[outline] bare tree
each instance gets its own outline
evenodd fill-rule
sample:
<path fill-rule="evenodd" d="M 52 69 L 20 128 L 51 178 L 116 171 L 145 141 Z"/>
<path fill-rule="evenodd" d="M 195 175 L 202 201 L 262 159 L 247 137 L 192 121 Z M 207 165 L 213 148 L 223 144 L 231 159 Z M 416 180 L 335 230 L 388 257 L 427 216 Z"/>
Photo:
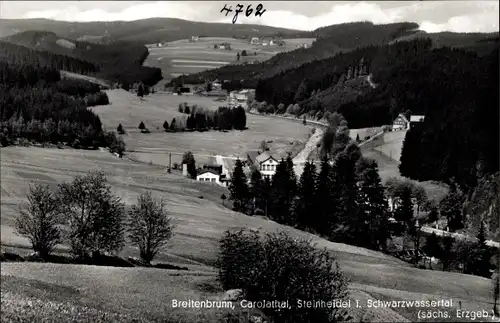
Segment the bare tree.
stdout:
<path fill-rule="evenodd" d="M 171 220 L 167 215 L 163 199 L 158 200 L 152 196 L 151 192 L 148 191 L 138 197 L 137 204 L 132 206 L 128 223 L 129 233 L 129 240 L 139 247 L 141 259 L 148 263 L 152 261 L 160 250 L 169 240 L 172 237 L 173 227 Z"/>
<path fill-rule="evenodd" d="M 16 219 L 15 225 L 16 233 L 29 239 L 35 252 L 39 254 L 42 259 L 47 259 L 49 255 L 54 249 L 57 244 L 62 242 L 61 237 L 61 232 L 58 226 L 60 220 L 59 203 L 47 184 L 37 184 L 33 186 L 30 186 L 27 198 L 27 203 L 22 204 L 20 208 L 20 214 Z"/>

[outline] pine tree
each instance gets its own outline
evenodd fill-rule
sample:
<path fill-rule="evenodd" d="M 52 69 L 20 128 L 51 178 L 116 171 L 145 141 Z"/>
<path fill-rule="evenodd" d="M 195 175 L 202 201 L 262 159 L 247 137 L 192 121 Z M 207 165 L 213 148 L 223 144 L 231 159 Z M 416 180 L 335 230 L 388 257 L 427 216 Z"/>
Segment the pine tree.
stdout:
<path fill-rule="evenodd" d="M 262 197 L 263 195 L 263 181 L 261 173 L 258 169 L 253 169 L 251 172 L 249 188 L 249 197 L 252 201 L 251 202 L 251 208 L 252 206 L 251 215 L 257 209 L 263 209 L 264 202 Z"/>
<path fill-rule="evenodd" d="M 141 131 L 144 131 L 146 128 L 145 124 L 141 121 L 138 127 Z"/>
<path fill-rule="evenodd" d="M 381 248 L 385 250 L 387 239 L 391 237 L 388 228 L 388 203 L 385 194 L 385 190 L 382 184 L 378 171 L 378 166 L 375 160 L 368 162 L 368 163 L 359 177 L 360 183 L 358 198 L 358 216 L 352 219 L 350 234 L 353 234 L 355 242 L 363 246 L 377 250 Z"/>
<path fill-rule="evenodd" d="M 450 184 L 450 191 L 443 199 L 440 203 L 440 213 L 447 218 L 448 226 L 451 231 L 454 231 L 463 227 L 462 218 L 462 206 L 463 196 L 454 183 Z"/>
<path fill-rule="evenodd" d="M 348 231 L 355 230 L 350 220 L 355 218 L 358 210 L 357 203 L 357 197 L 358 189 L 357 185 L 356 166 L 358 159 L 362 156 L 356 144 L 351 144 L 336 156 L 333 167 L 334 185 L 333 199 L 336 199 L 336 216 L 338 223 L 333 229 L 339 237 L 348 238 L 349 236 Z"/>
<path fill-rule="evenodd" d="M 122 124 L 120 123 L 117 128 L 117 133 L 120 134 L 124 134 L 124 130 Z"/>
<path fill-rule="evenodd" d="M 288 155 L 285 162 L 286 162 L 286 168 L 288 173 L 289 181 L 289 195 L 290 201 L 297 193 L 297 177 L 294 168 L 294 164 L 290 154 L 288 154 Z"/>
<path fill-rule="evenodd" d="M 305 114 L 303 117 L 303 125 L 307 125 L 306 116 Z"/>
<path fill-rule="evenodd" d="M 247 205 L 249 194 L 249 190 L 246 176 L 243 169 L 243 163 L 237 158 L 231 179 L 229 187 L 230 195 L 229 199 L 233 201 L 233 206 L 234 210 L 239 211 L 244 211 Z"/>
<path fill-rule="evenodd" d="M 308 98 L 308 94 L 307 84 L 307 80 L 303 80 L 300 84 L 296 91 L 294 98 L 294 102 L 297 103 L 298 103 Z"/>
<path fill-rule="evenodd" d="M 316 183 L 317 179 L 316 168 L 315 164 L 309 161 L 306 161 L 303 172 L 300 178 L 298 190 L 299 201 L 300 201 L 296 211 L 296 215 L 297 223 L 300 228 L 304 228 L 315 229 L 314 216 L 317 211 L 316 198 Z"/>
<path fill-rule="evenodd" d="M 319 234 L 330 236 L 332 224 L 336 223 L 335 212 L 336 205 L 331 204 L 336 202 L 332 197 L 332 189 L 334 185 L 332 168 L 329 163 L 327 158 L 323 157 L 320 167 L 320 171 L 317 177 L 315 203 L 318 210 L 314 213 L 315 217 L 311 219 L 312 225 L 316 232 L 321 233 Z"/>
<path fill-rule="evenodd" d="M 282 159 L 276 167 L 276 171 L 273 177 L 271 184 L 271 193 L 272 207 L 270 212 L 272 219 L 279 223 L 286 224 L 290 224 L 291 220 L 290 213 L 292 202 L 290 191 L 290 174 L 287 168 L 287 162 Z"/>
<path fill-rule="evenodd" d="M 490 269 L 492 269 L 491 258 L 492 256 L 490 248 L 486 245 L 486 230 L 485 226 L 484 221 L 481 221 L 477 236 L 477 242 L 475 247 L 475 251 L 473 256 L 475 259 L 473 266 L 473 273 L 480 276 L 490 278 Z"/>
<path fill-rule="evenodd" d="M 197 174 L 196 163 L 194 157 L 194 155 L 189 151 L 183 155 L 182 162 L 182 164 L 186 164 L 188 174 L 192 179 L 196 179 Z"/>
<path fill-rule="evenodd" d="M 346 80 L 348 80 L 352 79 L 353 75 L 353 70 L 352 66 L 349 66 L 346 78 Z"/>
<path fill-rule="evenodd" d="M 423 247 L 423 249 L 427 256 L 432 257 L 438 258 L 440 256 L 441 252 L 441 246 L 438 239 L 437 235 L 433 232 L 432 234 L 427 237 L 425 244 Z M 430 263 L 430 269 L 432 269 L 432 260 Z"/>
<path fill-rule="evenodd" d="M 356 142 L 359 143 L 361 142 L 359 135 L 359 132 L 356 136 Z"/>
<path fill-rule="evenodd" d="M 169 130 L 169 125 L 167 121 L 164 121 L 163 126 L 164 130 L 167 131 Z"/>
<path fill-rule="evenodd" d="M 145 92 L 143 84 L 141 83 L 138 88 L 137 95 L 139 97 L 143 97 L 145 94 Z"/>
<path fill-rule="evenodd" d="M 176 129 L 176 118 L 174 117 L 171 122 L 170 125 L 170 130 L 175 131 Z"/>
<path fill-rule="evenodd" d="M 411 225 L 414 215 L 414 207 L 412 201 L 412 191 L 410 187 L 402 187 L 402 191 L 398 197 L 399 203 L 395 211 L 394 216 L 396 220 L 404 223 L 408 226 Z"/>

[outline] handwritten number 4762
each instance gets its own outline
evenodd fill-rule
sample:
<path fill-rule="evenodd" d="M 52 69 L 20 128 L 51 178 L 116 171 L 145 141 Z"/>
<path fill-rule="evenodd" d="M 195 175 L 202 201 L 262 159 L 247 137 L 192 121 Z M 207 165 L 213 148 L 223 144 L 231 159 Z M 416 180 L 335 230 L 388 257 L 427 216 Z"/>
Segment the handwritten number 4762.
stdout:
<path fill-rule="evenodd" d="M 237 20 L 238 16 L 238 14 L 243 12 L 243 8 L 244 6 L 240 4 L 237 4 L 235 11 L 234 17 L 233 17 L 232 21 L 233 25 Z M 265 9 L 264 9 L 262 4 L 258 4 L 255 10 L 255 15 L 260 17 L 267 10 Z M 225 16 L 226 16 L 231 12 L 233 11 L 231 6 L 230 5 L 228 9 L 226 3 L 222 9 L 221 8 L 221 13 L 225 11 Z M 254 11 L 251 7 L 251 5 L 247 5 L 245 13 L 246 17 L 249 17 Z"/>

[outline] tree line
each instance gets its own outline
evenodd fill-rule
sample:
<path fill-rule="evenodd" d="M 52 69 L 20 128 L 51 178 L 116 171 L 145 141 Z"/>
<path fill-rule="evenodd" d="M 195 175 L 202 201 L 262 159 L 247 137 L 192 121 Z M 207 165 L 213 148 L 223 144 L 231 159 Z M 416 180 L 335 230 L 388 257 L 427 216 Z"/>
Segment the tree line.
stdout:
<path fill-rule="evenodd" d="M 59 244 L 64 243 L 69 245 L 71 254 L 77 262 L 87 262 L 97 261 L 101 255 L 110 254 L 116 254 L 125 246 L 126 241 L 139 248 L 140 259 L 149 265 L 173 235 L 173 224 L 167 214 L 164 201 L 155 197 L 148 191 L 139 196 L 136 203 L 127 210 L 123 201 L 117 196 L 113 194 L 103 172 L 93 171 L 84 176 L 77 176 L 70 182 L 59 184 L 55 190 L 51 190 L 49 186 L 44 184 L 31 185 L 27 197 L 27 202 L 21 205 L 16 219 L 15 226 L 17 233 L 29 239 L 33 249 L 42 260 L 50 261 L 52 253 Z"/>
<path fill-rule="evenodd" d="M 109 147 L 113 150 L 124 145 L 114 133 L 103 131 L 101 122 L 98 116 L 87 108 L 91 106 L 109 103 L 107 95 L 99 90 L 99 88 L 84 81 L 70 80 L 61 80 L 59 71 L 52 67 L 43 67 L 25 64 L 16 64 L 0 61 L 0 118 L 1 124 L 0 141 L 3 146 L 12 144 L 19 139 L 25 139 L 40 143 L 67 144 L 77 148 L 84 147 Z"/>
<path fill-rule="evenodd" d="M 244 108 L 240 106 L 234 107 L 220 107 L 215 111 L 202 108 L 196 105 L 191 106 L 186 103 L 181 103 L 178 107 L 178 111 L 187 115 L 185 130 L 195 130 L 202 131 L 211 129 L 218 130 L 246 130 L 246 112 Z"/>

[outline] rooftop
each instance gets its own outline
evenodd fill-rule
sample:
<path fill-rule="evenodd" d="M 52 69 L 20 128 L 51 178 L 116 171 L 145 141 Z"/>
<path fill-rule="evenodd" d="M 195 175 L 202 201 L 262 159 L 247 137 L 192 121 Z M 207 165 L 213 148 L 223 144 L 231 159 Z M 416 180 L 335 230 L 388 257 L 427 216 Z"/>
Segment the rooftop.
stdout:
<path fill-rule="evenodd" d="M 410 122 L 422 122 L 424 120 L 425 116 L 423 115 L 412 115 L 410 118 Z"/>

